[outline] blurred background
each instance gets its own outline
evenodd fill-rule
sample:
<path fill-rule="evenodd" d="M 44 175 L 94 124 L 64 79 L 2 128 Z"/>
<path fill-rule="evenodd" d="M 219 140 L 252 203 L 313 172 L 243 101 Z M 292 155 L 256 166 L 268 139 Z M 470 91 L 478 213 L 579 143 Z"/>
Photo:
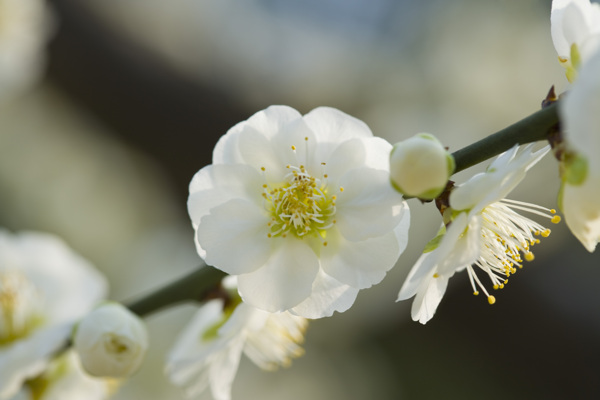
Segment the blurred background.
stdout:
<path fill-rule="evenodd" d="M 7 33 L 9 10 L 0 9 L 0 53 L 11 48 L 10 40 L 22 40 L 8 56 L 0 55 L 0 159 L 0 225 L 14 231 L 37 230 L 56 233 L 109 276 L 112 299 L 127 301 L 194 268 L 198 262 L 186 209 L 187 185 L 195 172 L 210 162 L 213 145 L 231 126 L 271 104 L 288 104 L 303 113 L 322 105 L 336 107 L 365 121 L 375 133 L 393 143 L 420 132 L 434 133 L 452 152 L 537 111 L 551 84 L 561 92 L 568 88 L 550 38 L 550 0 L 511 1 L 507 0 L 303 0 L 105 0 L 99 1 L 51 0 L 51 19 L 41 23 L 38 16 L 14 17 L 25 32 L 17 39 Z M 412 219 L 408 249 L 382 283 L 360 294 L 354 307 L 343 314 L 312 322 L 307 335 L 306 354 L 286 370 L 267 374 L 244 359 L 233 388 L 234 399 L 531 399 L 598 398 L 600 394 L 600 305 L 598 256 L 588 254 L 561 222 L 536 249 L 536 259 L 515 276 L 490 307 L 484 297 L 473 297 L 465 272 L 454 277 L 434 319 L 424 326 L 410 320 L 410 302 L 394 303 L 400 285 L 427 242 L 437 232 L 440 222 L 435 206 L 410 200 Z M 186 304 L 148 317 L 152 347 L 143 369 L 120 389 L 115 399 L 183 399 L 183 391 L 170 385 L 163 375 L 163 361 L 173 339 L 197 308 Z M 549 155 L 533 169 L 511 198 L 556 208 L 557 165 Z M 454 176 L 461 183 L 486 164 Z M 24 64 L 8 63 L 23 54 Z"/>

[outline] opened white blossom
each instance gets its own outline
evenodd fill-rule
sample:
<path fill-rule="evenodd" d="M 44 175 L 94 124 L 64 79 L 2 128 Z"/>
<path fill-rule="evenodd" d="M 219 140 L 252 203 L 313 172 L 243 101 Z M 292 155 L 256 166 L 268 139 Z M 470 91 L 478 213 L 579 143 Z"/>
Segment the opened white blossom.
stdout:
<path fill-rule="evenodd" d="M 559 205 L 565 217 L 566 224 L 588 251 L 593 252 L 600 238 L 600 112 L 600 50 L 582 68 L 578 80 L 559 105 L 559 111 L 562 121 L 564 142 L 561 151 L 561 176 L 562 180 L 561 191 L 559 195 Z"/>
<path fill-rule="evenodd" d="M 42 374 L 32 379 L 27 381 L 17 394 L 10 398 L 10 400 L 108 400 L 117 388 L 116 382 L 109 380 L 94 378 L 89 376 L 84 372 L 74 351 L 68 350 L 52 360 Z"/>
<path fill-rule="evenodd" d="M 24 233 L 13 235 L 5 231 L 0 231 L 0 399 L 7 399 L 14 395 L 25 381 L 34 378 L 44 372 L 55 352 L 66 344 L 74 323 L 89 311 L 100 300 L 105 296 L 107 289 L 106 280 L 88 262 L 73 252 L 59 239 L 50 235 L 38 233 Z"/>
<path fill-rule="evenodd" d="M 186 394 L 191 397 L 196 396 L 209 387 L 215 400 L 230 400 L 232 383 L 236 375 L 242 352 L 261 369 L 270 371 L 282 366 L 289 366 L 293 358 L 301 356 L 304 352 L 301 345 L 304 339 L 304 333 L 308 323 L 306 319 L 287 312 L 271 313 L 257 309 L 241 302 L 240 298 L 230 284 L 228 298 L 211 300 L 203 305 L 180 336 L 168 357 L 166 371 L 173 384 L 186 387 Z M 233 277 L 227 277 L 231 283 Z"/>
<path fill-rule="evenodd" d="M 550 230 L 517 212 L 524 211 L 548 218 L 554 223 L 561 221 L 554 211 L 536 205 L 510 200 L 505 198 L 524 177 L 527 170 L 549 151 L 548 146 L 533 153 L 531 145 L 526 145 L 519 153 L 517 147 L 501 155 L 490 165 L 485 173 L 477 174 L 464 184 L 451 191 L 449 198 L 449 207 L 444 212 L 444 224 L 438 236 L 430 242 L 425 251 L 411 270 L 399 293 L 398 301 L 407 299 L 416 295 L 412 305 L 412 319 L 424 324 L 432 318 L 445 292 L 448 281 L 456 272 L 466 269 L 475 295 L 481 288 L 492 305 L 496 298 L 489 293 L 476 274 L 476 268 L 488 275 L 495 290 L 503 288 L 509 276 L 522 266 L 523 256 L 528 262 L 534 259 L 530 247 L 539 242 L 538 238 L 550 235 Z"/>
<path fill-rule="evenodd" d="M 332 108 L 318 108 L 303 116 L 288 106 L 272 106 L 233 127 L 218 141 L 213 154 L 213 164 L 201 169 L 191 181 L 188 208 L 196 233 L 196 243 L 199 254 L 208 264 L 238 277 L 239 291 L 245 303 L 270 312 L 289 311 L 308 318 L 318 318 L 331 315 L 335 311 L 344 311 L 352 305 L 359 289 L 367 288 L 381 281 L 406 247 L 409 222 L 408 206 L 389 183 L 389 156 L 392 146 L 381 138 L 375 138 L 363 122 Z"/>
<path fill-rule="evenodd" d="M 421 133 L 394 145 L 390 157 L 390 175 L 393 186 L 402 194 L 423 199 L 433 199 L 440 195 L 446 186 L 449 177 L 455 169 L 455 163 L 453 158 L 438 140 L 431 134 Z"/>
<path fill-rule="evenodd" d="M 571 83 L 576 79 L 579 66 L 587 61 L 600 46 L 600 5 L 589 0 L 553 0 L 551 12 L 551 33 L 555 48 L 559 57 L 559 61 L 566 70 L 567 77 Z"/>
<path fill-rule="evenodd" d="M 148 334 L 144 323 L 139 317 L 120 304 L 110 302 L 99 306 L 84 317 L 77 326 L 74 336 L 74 347 L 86 372 L 92 376 L 120 378 L 126 378 L 138 370 L 144 358 L 148 345 Z"/>
<path fill-rule="evenodd" d="M 44 66 L 45 53 L 44 47 L 51 31 L 51 19 L 44 0 L 0 0 L 0 100 L 26 88 L 35 83 L 40 76 Z"/>

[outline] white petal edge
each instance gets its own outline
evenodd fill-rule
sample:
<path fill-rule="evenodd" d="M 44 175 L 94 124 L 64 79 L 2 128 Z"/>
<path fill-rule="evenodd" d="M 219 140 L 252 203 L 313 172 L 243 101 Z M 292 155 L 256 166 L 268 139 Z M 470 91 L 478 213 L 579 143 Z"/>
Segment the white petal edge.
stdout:
<path fill-rule="evenodd" d="M 263 266 L 252 272 L 238 276 L 238 290 L 243 300 L 250 305 L 259 309 L 272 312 L 286 311 L 298 305 L 310 296 L 313 284 L 319 269 L 319 260 L 311 248 L 303 241 L 293 237 L 287 238 L 271 238 L 279 243 L 274 247 L 269 259 Z"/>
<path fill-rule="evenodd" d="M 313 284 L 311 296 L 290 310 L 290 313 L 310 319 L 315 319 L 332 316 L 334 312 L 343 312 L 349 309 L 353 304 L 360 290 L 344 284 L 331 277 L 320 270 Z"/>
<path fill-rule="evenodd" d="M 267 224 L 268 220 L 258 206 L 252 202 L 240 199 L 234 199 L 212 209 L 209 215 L 205 215 L 201 220 L 197 230 L 197 240 L 201 249 L 206 252 L 205 259 L 206 263 L 233 275 L 237 275 L 251 272 L 264 265 L 271 253 L 273 242 L 267 235 L 269 230 Z"/>

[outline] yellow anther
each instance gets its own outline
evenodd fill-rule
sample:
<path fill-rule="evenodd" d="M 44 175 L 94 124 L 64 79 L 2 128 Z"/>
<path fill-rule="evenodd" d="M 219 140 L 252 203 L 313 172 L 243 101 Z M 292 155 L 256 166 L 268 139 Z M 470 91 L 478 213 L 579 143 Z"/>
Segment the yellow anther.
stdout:
<path fill-rule="evenodd" d="M 325 179 L 326 178 L 328 177 L 328 174 L 325 174 L 323 175 Z"/>
<path fill-rule="evenodd" d="M 294 152 L 296 149 L 297 148 L 293 145 L 292 144 L 291 148 Z"/>
<path fill-rule="evenodd" d="M 504 287 L 504 284 L 500 284 L 499 287 L 501 289 L 505 288 Z"/>
<path fill-rule="evenodd" d="M 265 172 L 264 171 L 267 169 L 265 167 L 261 167 L 261 171 Z"/>
<path fill-rule="evenodd" d="M 550 229 L 547 229 L 545 230 L 540 234 L 544 237 L 548 237 L 549 236 L 551 232 Z"/>
<path fill-rule="evenodd" d="M 505 279 L 504 284 L 507 284 L 508 282 L 508 280 L 506 280 Z"/>
<path fill-rule="evenodd" d="M 264 187 L 262 188 L 266 188 L 269 186 L 266 184 L 261 185 Z"/>
<path fill-rule="evenodd" d="M 557 215 L 556 215 L 552 217 L 551 222 L 555 224 L 559 223 L 561 221 L 561 217 Z"/>
<path fill-rule="evenodd" d="M 334 194 L 331 198 L 334 202 L 337 198 Z"/>
<path fill-rule="evenodd" d="M 478 291 L 474 291 L 476 292 L 472 292 L 474 293 L 472 294 L 476 296 L 480 294 L 479 293 Z"/>
<path fill-rule="evenodd" d="M 286 238 L 287 236 L 288 235 L 284 233 L 283 235 L 282 233 L 282 238 Z"/>
<path fill-rule="evenodd" d="M 266 235 L 270 238 L 273 236 L 271 235 L 273 234 L 269 233 Z"/>
<path fill-rule="evenodd" d="M 326 163 L 325 162 L 321 162 L 321 165 L 326 165 Z"/>
<path fill-rule="evenodd" d="M 498 290 L 499 289 L 499 285 L 497 284 L 496 283 L 493 287 L 494 290 Z"/>
<path fill-rule="evenodd" d="M 528 261 L 533 261 L 534 259 L 535 258 L 533 253 L 532 252 L 528 252 L 526 253 L 525 254 L 525 260 Z"/>
<path fill-rule="evenodd" d="M 556 210 L 554 209 L 550 209 L 550 213 L 553 214 L 557 213 L 556 212 Z"/>
<path fill-rule="evenodd" d="M 324 241 L 326 242 L 323 242 L 323 246 L 327 246 L 328 242 Z"/>
<path fill-rule="evenodd" d="M 435 273 L 433 275 L 434 278 L 438 278 L 439 276 L 439 274 Z"/>
<path fill-rule="evenodd" d="M 308 141 L 308 137 L 305 137 L 305 141 Z"/>
<path fill-rule="evenodd" d="M 340 192 L 343 192 L 344 190 L 344 188 L 342 187 L 340 187 Z"/>
<path fill-rule="evenodd" d="M 495 297 L 493 296 L 488 296 L 488 303 L 491 305 L 493 305 L 496 301 Z"/>

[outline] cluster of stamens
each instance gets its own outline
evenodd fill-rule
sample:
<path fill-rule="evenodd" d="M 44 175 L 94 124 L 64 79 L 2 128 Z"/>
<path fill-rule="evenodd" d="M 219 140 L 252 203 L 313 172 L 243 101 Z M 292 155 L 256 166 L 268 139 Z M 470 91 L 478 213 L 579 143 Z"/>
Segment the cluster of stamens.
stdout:
<path fill-rule="evenodd" d="M 0 347 L 20 338 L 25 337 L 41 323 L 42 319 L 39 312 L 40 301 L 38 293 L 34 285 L 23 275 L 15 272 L 9 272 L 0 274 Z"/>
<path fill-rule="evenodd" d="M 560 218 L 554 209 L 549 209 L 536 205 L 504 199 L 485 208 L 482 212 L 482 222 L 481 234 L 483 241 L 479 258 L 473 265 L 467 267 L 469 278 L 475 295 L 479 294 L 478 287 L 486 294 L 489 304 L 495 304 L 495 297 L 490 295 L 475 273 L 473 266 L 477 266 L 489 276 L 495 290 L 504 288 L 508 281 L 509 276 L 516 273 L 523 265 L 523 258 L 527 261 L 531 261 L 535 258 L 530 248 L 536 244 L 540 243 L 539 237 L 546 237 L 550 236 L 550 230 L 532 220 L 517 213 L 515 209 L 527 211 L 550 219 L 552 223 L 560 223 Z"/>
<path fill-rule="evenodd" d="M 327 246 L 325 231 L 336 223 L 334 217 L 336 213 L 336 205 L 337 195 L 329 193 L 328 176 L 325 172 L 319 178 L 315 178 L 309 173 L 304 165 L 295 166 L 287 165 L 289 172 L 284 178 L 284 182 L 277 185 L 263 183 L 263 190 L 264 206 L 271 217 L 268 223 L 269 229 L 268 237 L 286 237 L 290 233 L 298 237 L 304 237 L 308 235 L 314 235 L 323 239 L 323 244 Z M 293 145 L 291 150 L 295 152 L 296 148 Z M 341 186 L 338 191 L 343 192 Z M 320 165 L 325 167 L 325 162 Z"/>

